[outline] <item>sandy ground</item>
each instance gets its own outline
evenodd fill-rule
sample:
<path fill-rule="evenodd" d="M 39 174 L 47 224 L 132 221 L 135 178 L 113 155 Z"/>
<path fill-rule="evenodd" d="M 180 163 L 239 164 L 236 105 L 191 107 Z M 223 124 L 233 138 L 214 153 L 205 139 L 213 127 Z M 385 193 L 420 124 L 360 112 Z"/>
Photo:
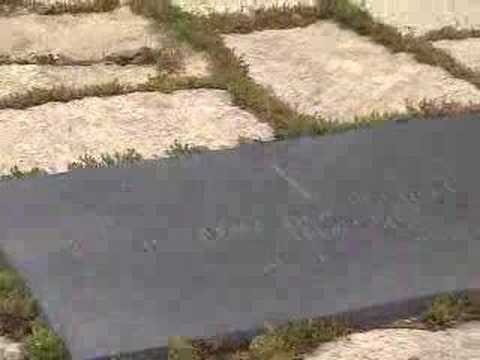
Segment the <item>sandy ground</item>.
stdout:
<path fill-rule="evenodd" d="M 235 49 L 235 53 L 242 56 L 250 66 L 251 76 L 262 85 L 272 88 L 275 94 L 301 112 L 309 114 L 318 113 L 328 118 L 336 118 L 342 121 L 352 121 L 353 114 L 362 115 L 375 111 L 405 111 L 405 99 L 418 103 L 423 99 L 447 99 L 464 103 L 480 101 L 480 91 L 467 82 L 454 78 L 442 68 L 417 63 L 410 54 L 403 53 L 393 54 L 383 47 L 349 30 L 340 29 L 333 21 L 320 21 L 305 28 L 297 28 L 285 30 L 270 30 L 245 34 L 234 34 L 224 35 L 227 46 Z"/>
<path fill-rule="evenodd" d="M 51 103 L 22 110 L 0 109 L 0 171 L 4 173 L 16 163 L 20 169 L 28 169 L 38 166 L 52 172 L 66 171 L 68 162 L 76 160 L 85 153 L 96 155 L 106 152 L 124 151 L 128 148 L 134 148 L 146 158 L 164 155 L 164 151 L 177 139 L 183 144 L 188 143 L 216 149 L 236 146 L 239 136 L 250 138 L 272 139 L 273 134 L 272 129 L 266 124 L 258 122 L 251 114 L 231 105 L 228 93 L 220 90 L 190 90 L 176 92 L 172 94 L 150 93 L 136 93 L 105 98 L 92 97 L 65 103 Z"/>
<path fill-rule="evenodd" d="M 353 334 L 344 339 L 322 345 L 312 354 L 306 357 L 305 360 L 422 360 L 475 360 L 480 359 L 480 322 L 471 321 L 449 330 L 434 332 L 421 330 L 401 329 L 379 329 Z"/>

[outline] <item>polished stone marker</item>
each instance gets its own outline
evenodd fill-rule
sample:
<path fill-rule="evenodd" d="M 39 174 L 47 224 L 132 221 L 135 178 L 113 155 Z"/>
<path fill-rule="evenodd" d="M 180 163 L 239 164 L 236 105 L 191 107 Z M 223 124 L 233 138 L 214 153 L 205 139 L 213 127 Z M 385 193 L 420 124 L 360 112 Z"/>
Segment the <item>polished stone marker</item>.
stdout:
<path fill-rule="evenodd" d="M 13 266 L 24 276 L 54 328 L 65 338 L 74 360 L 100 358 L 110 354 L 143 352 L 144 359 L 164 359 L 169 336 L 205 337 L 232 332 L 253 331 L 268 320 L 327 315 L 426 296 L 452 290 L 480 287 L 480 198 L 479 153 L 480 116 L 454 119 L 415 120 L 319 138 L 303 138 L 266 144 L 243 145 L 234 150 L 198 154 L 189 158 L 147 161 L 133 168 L 82 169 L 59 175 L 0 184 L 0 246 Z M 412 310 L 414 306 L 392 306 L 369 314 L 372 319 Z"/>

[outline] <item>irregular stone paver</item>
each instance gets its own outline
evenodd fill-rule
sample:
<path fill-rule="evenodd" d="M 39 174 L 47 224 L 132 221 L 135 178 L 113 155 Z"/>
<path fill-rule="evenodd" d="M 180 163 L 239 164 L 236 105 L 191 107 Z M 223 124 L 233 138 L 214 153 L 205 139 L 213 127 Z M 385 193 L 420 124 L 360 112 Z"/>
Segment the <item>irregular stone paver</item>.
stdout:
<path fill-rule="evenodd" d="M 469 0 L 449 0 L 445 1 L 433 0 L 404 0 L 400 1 L 396 0 L 349 0 L 356 4 L 369 11 L 374 18 L 388 24 L 395 26 L 404 34 L 411 31 L 416 35 L 424 35 L 427 31 L 438 29 L 445 26 L 453 26 L 458 29 L 472 28 L 480 28 L 480 3 Z"/>
<path fill-rule="evenodd" d="M 320 346 L 314 354 L 307 356 L 305 360 L 407 360 L 413 358 L 420 360 L 471 360 L 480 358 L 480 322 L 468 322 L 457 327 L 443 331 L 434 332 L 408 329 L 379 329 L 353 334 L 346 338 Z"/>
<path fill-rule="evenodd" d="M 434 46 L 446 51 L 458 61 L 463 64 L 471 68 L 476 71 L 480 71 L 480 38 L 466 38 L 468 39 L 448 40 L 442 40 L 434 42 Z"/>
<path fill-rule="evenodd" d="M 110 82 L 117 79 L 120 84 L 136 85 L 148 82 L 148 76 L 155 76 L 157 71 L 155 66 L 141 66 L 129 65 L 125 66 L 97 64 L 89 66 L 61 66 L 39 65 L 13 65 L 0 65 L 0 99 L 5 96 L 24 93 L 34 87 L 47 88 L 62 85 L 74 88 L 79 88 L 92 85 L 97 85 Z"/>
<path fill-rule="evenodd" d="M 235 34 L 223 35 L 228 47 L 235 48 L 236 53 L 242 56 L 250 66 L 250 74 L 260 84 L 272 88 L 275 94 L 301 112 L 309 114 L 318 113 L 328 118 L 336 118 L 342 121 L 351 121 L 355 114 L 362 115 L 375 111 L 405 111 L 405 99 L 418 103 L 423 99 L 446 99 L 466 103 L 480 101 L 480 91 L 468 82 L 454 78 L 441 68 L 417 63 L 412 55 L 404 53 L 393 54 L 383 47 L 372 42 L 366 37 L 360 36 L 352 31 L 341 29 L 332 21 L 320 21 L 307 27 L 284 30 L 272 30 L 243 34 Z"/>
<path fill-rule="evenodd" d="M 50 103 L 22 110 L 5 109 L 0 111 L 0 171 L 6 172 L 16 163 L 22 170 L 37 166 L 52 172 L 66 171 L 69 163 L 85 153 L 96 155 L 106 152 L 124 151 L 128 148 L 134 148 L 145 157 L 160 156 L 178 139 L 182 143 L 206 146 L 212 149 L 235 146 L 239 137 L 269 139 L 273 136 L 272 129 L 266 124 L 260 123 L 249 113 L 231 105 L 228 93 L 220 90 L 184 90 L 172 94 L 152 93 L 133 93 L 126 95 L 102 98 L 94 97 L 63 103 Z"/>
<path fill-rule="evenodd" d="M 51 16 L 32 14 L 10 17 L 0 17 L 0 57 L 5 56 L 28 57 L 31 52 L 39 54 L 59 53 L 71 59 L 78 60 L 99 61 L 108 55 L 126 51 L 134 51 L 143 47 L 158 48 L 166 41 L 166 36 L 160 32 L 149 30 L 150 21 L 141 16 L 133 14 L 128 7 L 123 7 L 108 13 L 70 14 Z"/>

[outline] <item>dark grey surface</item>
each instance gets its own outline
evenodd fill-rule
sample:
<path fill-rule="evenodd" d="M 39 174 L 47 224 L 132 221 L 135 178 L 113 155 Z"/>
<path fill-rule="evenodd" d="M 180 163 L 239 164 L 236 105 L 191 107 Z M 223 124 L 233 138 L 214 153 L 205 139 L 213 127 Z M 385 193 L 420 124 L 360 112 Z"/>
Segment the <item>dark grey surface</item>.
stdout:
<path fill-rule="evenodd" d="M 480 116 L 474 115 L 463 119 L 414 121 L 314 139 L 304 138 L 267 144 L 242 145 L 237 150 L 196 155 L 189 159 L 148 162 L 137 168 L 84 169 L 65 174 L 2 184 L 0 188 L 0 246 L 14 266 L 24 275 L 54 328 L 64 336 L 75 360 L 165 346 L 169 335 L 200 337 L 255 328 L 265 320 L 325 315 L 449 291 L 480 287 L 480 198 L 479 153 Z"/>

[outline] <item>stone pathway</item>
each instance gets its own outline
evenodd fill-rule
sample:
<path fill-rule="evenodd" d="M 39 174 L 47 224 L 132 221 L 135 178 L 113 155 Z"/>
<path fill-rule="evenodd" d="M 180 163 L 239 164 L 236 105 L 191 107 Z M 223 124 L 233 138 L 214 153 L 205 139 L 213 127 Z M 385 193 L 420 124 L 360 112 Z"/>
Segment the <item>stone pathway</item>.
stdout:
<path fill-rule="evenodd" d="M 150 21 L 139 15 L 133 14 L 127 5 L 108 13 L 65 14 L 48 16 L 31 13 L 0 18 L 0 110 L 0 150 L 0 173 L 7 173 L 14 164 L 24 171 L 38 165 L 50 172 L 65 171 L 68 164 L 87 152 L 91 154 L 121 152 L 133 147 L 146 158 L 161 156 L 177 140 L 181 143 L 204 146 L 214 149 L 237 145 L 238 137 L 272 139 L 272 129 L 246 112 L 231 105 L 228 92 L 213 90 L 188 90 L 169 95 L 157 93 L 137 93 L 106 97 L 89 97 L 65 103 L 49 103 L 20 110 L 7 109 L 13 97 L 27 97 L 36 88 L 49 89 L 63 87 L 72 91 L 92 86 L 107 86 L 114 81 L 125 88 L 146 84 L 150 77 L 157 75 L 162 68 L 153 63 L 136 63 L 135 57 L 147 51 L 152 52 L 166 48 L 176 48 L 183 55 L 183 69 L 171 76 L 188 76 L 202 78 L 209 74 L 208 57 L 183 45 L 177 45 L 167 33 L 153 30 Z M 122 56 L 128 58 L 129 64 L 117 64 Z M 42 64 L 39 58 L 53 59 L 51 64 Z"/>
<path fill-rule="evenodd" d="M 236 50 L 237 55 L 242 56 L 250 66 L 250 73 L 255 80 L 264 86 L 271 87 L 276 95 L 303 113 L 312 114 L 317 113 L 327 118 L 335 118 L 345 122 L 353 121 L 354 115 L 366 115 L 373 111 L 384 112 L 405 111 L 405 100 L 417 102 L 424 98 L 435 100 L 451 100 L 466 104 L 470 101 L 478 103 L 480 99 L 480 91 L 468 82 L 453 77 L 442 68 L 417 63 L 411 54 L 402 53 L 392 54 L 389 50 L 350 30 L 342 29 L 332 21 L 320 21 L 307 27 L 282 30 L 269 30 L 247 34 L 224 35 L 227 45 Z M 480 55 L 470 52 L 470 58 L 476 57 L 480 61 Z"/>
<path fill-rule="evenodd" d="M 229 93 L 223 90 L 195 89 L 165 94 L 157 92 L 137 92 L 121 95 L 101 97 L 89 97 L 62 103 L 56 101 L 19 110 L 2 106 L 16 97 L 28 97 L 36 88 L 49 89 L 63 87 L 77 91 L 89 86 L 108 84 L 115 80 L 122 86 L 136 86 L 146 84 L 149 78 L 164 70 L 156 64 L 152 54 L 167 48 L 176 48 L 184 59 L 184 67 L 176 76 L 207 77 L 210 73 L 208 57 L 183 45 L 179 46 L 166 31 L 154 29 L 146 18 L 132 13 L 127 6 L 121 6 L 109 12 L 80 14 L 44 15 L 30 12 L 27 7 L 14 14 L 0 15 L 0 174 L 8 173 L 14 164 L 24 171 L 38 165 L 52 173 L 66 171 L 68 163 L 87 153 L 93 154 L 108 153 L 134 148 L 147 158 L 162 156 L 175 141 L 217 149 L 237 146 L 240 137 L 273 140 L 273 129 L 246 110 L 233 105 Z M 327 118 L 350 122 L 356 116 L 379 112 L 404 111 L 406 100 L 416 103 L 424 99 L 480 103 L 480 90 L 468 82 L 454 77 L 441 68 L 418 63 L 411 55 L 403 53 L 393 54 L 385 48 L 350 30 L 343 29 L 329 19 L 303 28 L 223 35 L 226 45 L 242 56 L 249 65 L 250 76 L 260 84 L 271 89 L 281 100 L 306 114 L 319 114 Z M 378 330 L 352 335 L 350 342 L 343 340 L 322 346 L 310 359 L 391 359 L 406 360 L 413 355 L 421 359 L 480 359 L 480 348 L 464 344 L 478 338 L 479 323 L 470 323 L 458 329 L 435 333 L 411 330 Z M 480 27 L 480 7 L 470 2 L 450 8 L 446 13 L 431 1 L 405 0 L 401 5 L 393 0 L 367 1 L 364 6 L 378 19 L 399 28 L 402 32 L 420 35 L 449 24 L 459 28 Z M 475 71 L 480 71 L 480 37 L 458 40 L 440 40 L 431 43 Z M 202 11 L 227 9 L 226 0 L 213 3 L 199 2 Z M 186 2 L 173 2 L 193 11 L 198 7 Z M 454 348 L 449 346 L 453 341 L 460 346 Z M 45 5 L 53 1 L 41 0 Z"/>

